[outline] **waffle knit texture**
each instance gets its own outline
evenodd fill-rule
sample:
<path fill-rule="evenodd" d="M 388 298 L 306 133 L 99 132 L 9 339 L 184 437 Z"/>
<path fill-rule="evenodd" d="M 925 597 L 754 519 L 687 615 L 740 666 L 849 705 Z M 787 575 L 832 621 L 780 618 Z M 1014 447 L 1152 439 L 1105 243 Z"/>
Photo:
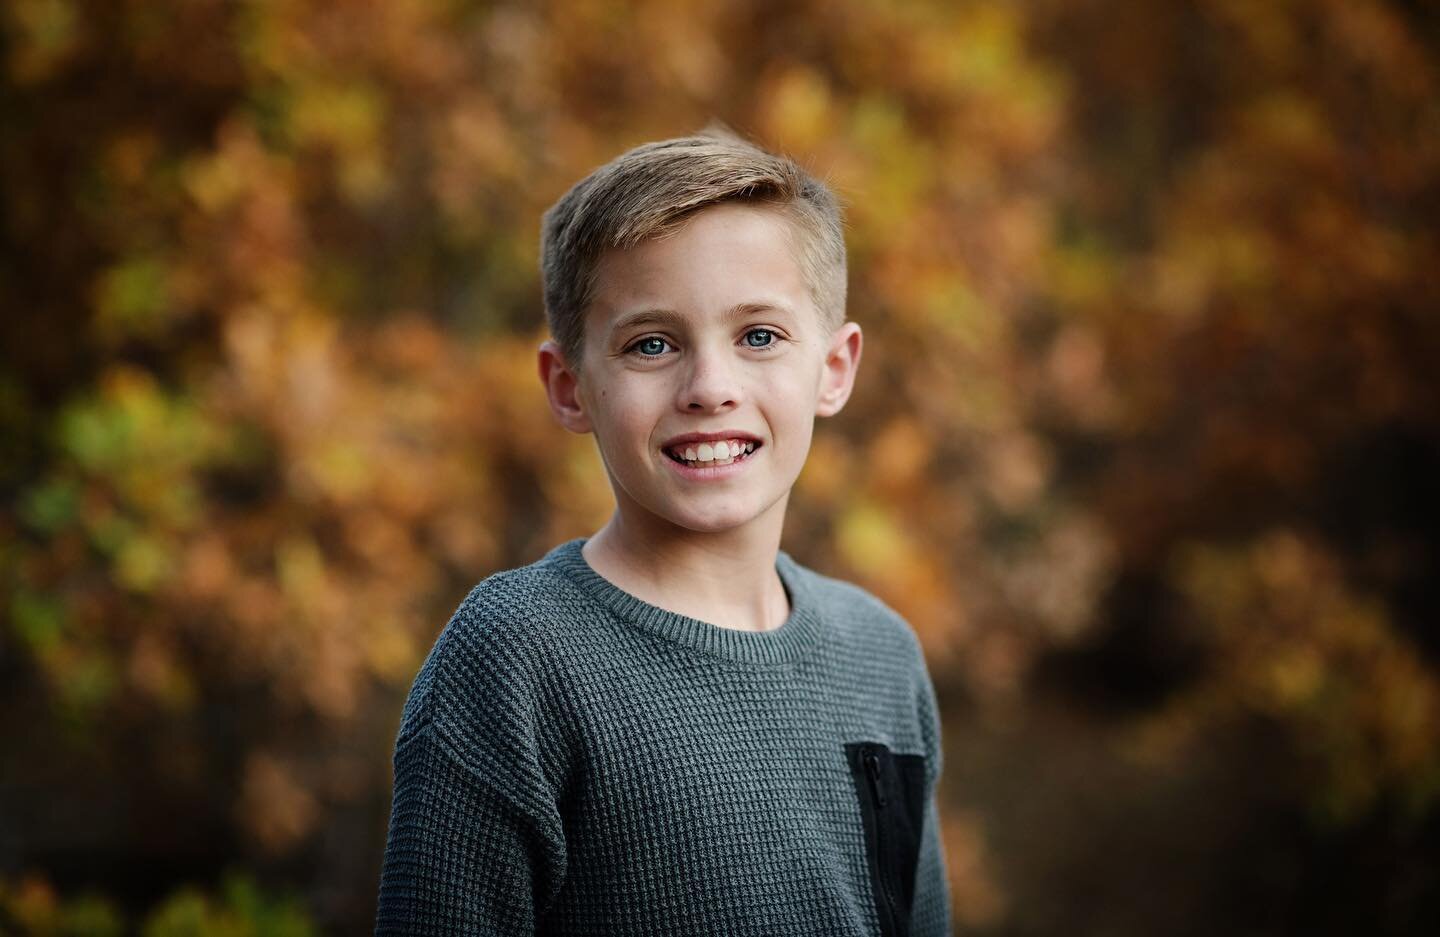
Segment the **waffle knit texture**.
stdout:
<path fill-rule="evenodd" d="M 949 935 L 950 906 L 934 788 L 942 767 L 940 724 L 934 691 L 916 635 L 902 616 L 861 587 L 814 572 L 779 550 L 775 566 L 792 605 L 784 625 L 764 633 L 725 628 L 651 605 L 617 588 L 588 565 L 575 538 L 530 565 L 493 574 L 472 588 L 432 647 L 407 698 L 394 752 L 394 793 L 380 885 L 376 935 L 667 935 L 903 935 L 886 888 L 875 888 L 876 857 L 895 844 L 875 844 L 862 772 L 847 763 L 847 745 L 879 743 L 912 766 L 919 826 L 908 936 Z"/>

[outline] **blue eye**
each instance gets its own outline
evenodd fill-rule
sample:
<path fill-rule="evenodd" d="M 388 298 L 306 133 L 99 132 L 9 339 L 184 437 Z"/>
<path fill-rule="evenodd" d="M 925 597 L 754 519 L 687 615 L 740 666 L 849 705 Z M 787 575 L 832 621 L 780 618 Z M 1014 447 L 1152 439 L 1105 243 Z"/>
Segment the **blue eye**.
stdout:
<path fill-rule="evenodd" d="M 663 347 L 669 345 L 664 339 L 658 336 L 650 336 L 641 339 L 631 346 L 631 350 L 638 350 L 643 357 L 659 357 L 663 352 Z"/>
<path fill-rule="evenodd" d="M 774 333 L 770 330 L 761 328 L 757 328 L 748 332 L 745 337 L 747 346 L 754 348 L 761 348 L 768 347 L 774 344 Z M 772 340 L 761 343 L 756 343 L 750 340 L 754 335 L 761 335 Z"/>

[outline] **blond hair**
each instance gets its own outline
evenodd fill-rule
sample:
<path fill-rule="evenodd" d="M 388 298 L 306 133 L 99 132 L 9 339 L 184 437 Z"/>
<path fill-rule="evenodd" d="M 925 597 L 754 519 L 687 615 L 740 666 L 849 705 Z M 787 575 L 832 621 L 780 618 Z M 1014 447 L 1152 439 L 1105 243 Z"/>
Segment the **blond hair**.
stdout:
<path fill-rule="evenodd" d="M 596 268 L 605 250 L 626 248 L 675 232 L 696 210 L 725 201 L 746 201 L 777 210 L 793 223 L 798 261 L 824 328 L 831 332 L 845 321 L 846 259 L 841 208 L 832 192 L 790 159 L 767 152 L 721 126 L 713 125 L 694 135 L 643 144 L 624 153 L 575 184 L 544 214 L 540 247 L 544 300 L 550 332 L 572 369 L 578 369 L 583 348 L 585 311 L 592 300 Z"/>

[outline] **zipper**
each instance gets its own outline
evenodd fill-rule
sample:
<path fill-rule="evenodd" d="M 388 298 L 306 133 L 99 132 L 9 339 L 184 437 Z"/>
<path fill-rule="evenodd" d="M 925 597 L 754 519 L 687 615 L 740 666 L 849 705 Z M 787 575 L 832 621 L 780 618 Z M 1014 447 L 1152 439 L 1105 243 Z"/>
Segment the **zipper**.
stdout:
<path fill-rule="evenodd" d="M 875 823 L 878 876 L 889 920 L 882 923 L 882 933 L 891 934 L 896 933 L 895 920 L 895 906 L 884 861 L 886 854 L 884 847 L 884 819 L 879 812 L 888 805 L 880 780 L 881 769 L 879 756 L 874 748 L 867 746 L 862 751 L 862 759 L 876 808 Z"/>

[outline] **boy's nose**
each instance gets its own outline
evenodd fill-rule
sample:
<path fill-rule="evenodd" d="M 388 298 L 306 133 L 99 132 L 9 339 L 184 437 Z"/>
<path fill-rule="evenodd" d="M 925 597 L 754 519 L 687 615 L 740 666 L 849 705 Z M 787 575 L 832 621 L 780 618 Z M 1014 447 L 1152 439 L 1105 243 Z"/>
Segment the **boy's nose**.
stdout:
<path fill-rule="evenodd" d="M 691 358 L 685 379 L 680 388 L 680 403 L 683 410 L 715 410 L 738 401 L 740 397 L 739 377 L 732 363 L 722 354 L 711 352 L 697 352 Z"/>

